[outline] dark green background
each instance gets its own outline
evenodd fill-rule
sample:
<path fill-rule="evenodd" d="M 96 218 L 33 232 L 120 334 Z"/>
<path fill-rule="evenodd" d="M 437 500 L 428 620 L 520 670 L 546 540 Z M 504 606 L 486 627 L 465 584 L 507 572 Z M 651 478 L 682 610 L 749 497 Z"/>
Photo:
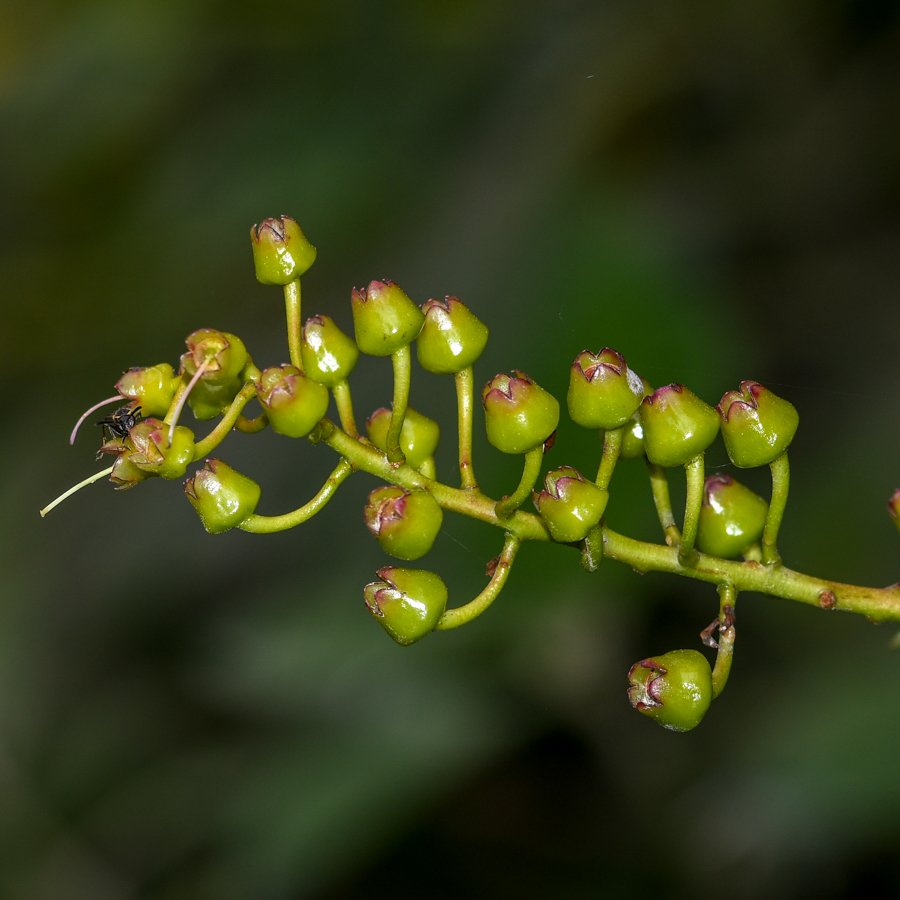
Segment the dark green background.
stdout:
<path fill-rule="evenodd" d="M 177 361 L 187 332 L 206 325 L 240 333 L 260 366 L 285 360 L 281 296 L 253 280 L 248 227 L 267 215 L 293 214 L 320 252 L 304 283 L 305 314 L 328 313 L 349 331 L 350 288 L 389 276 L 416 298 L 459 294 L 492 330 L 476 383 L 516 366 L 561 398 L 577 351 L 615 345 L 654 386 L 680 380 L 711 403 L 749 377 L 793 401 L 802 414 L 781 548 L 788 565 L 831 578 L 881 585 L 898 580 L 900 543 L 884 504 L 900 482 L 897 347 L 900 324 L 900 14 L 891 0 L 700 2 L 360 2 L 253 4 L 208 0 L 0 3 L 0 344 L 6 380 L 0 423 L 0 895 L 18 900 L 265 900 L 434 897 L 615 898 L 653 891 L 664 897 L 827 898 L 900 891 L 900 655 L 887 649 L 894 628 L 756 596 L 741 597 L 735 669 L 728 689 L 696 732 L 674 736 L 630 711 L 624 674 L 636 658 L 697 643 L 717 604 L 711 588 L 608 564 L 589 577 L 568 549 L 526 545 L 501 600 L 475 624 L 401 650 L 364 612 L 361 588 L 387 560 L 364 530 L 360 506 L 375 480 L 356 475 L 314 522 L 287 534 L 206 536 L 176 483 L 148 482 L 124 494 L 97 483 L 41 520 L 36 510 L 94 469 L 95 428 L 67 446 L 71 424 L 131 366 Z M 305 503 L 335 462 L 330 450 L 268 434 L 231 437 L 219 455 L 263 484 L 263 514 Z M 450 516 L 428 564 L 447 580 L 453 605 L 475 596 L 501 534 Z M 621 531 L 658 539 L 644 469 L 635 463 L 616 471 L 608 520 Z M 438 472 L 454 478 L 453 384 L 416 370 L 411 401 L 445 426 Z M 548 463 L 595 468 L 598 442 L 564 419 Z M 363 359 L 353 385 L 360 414 L 390 400 L 388 366 Z M 518 465 L 489 448 L 479 432 L 476 463 L 483 485 L 497 496 L 515 485 Z M 766 473 L 750 472 L 747 482 L 763 492 Z M 718 444 L 709 465 L 730 469 Z"/>

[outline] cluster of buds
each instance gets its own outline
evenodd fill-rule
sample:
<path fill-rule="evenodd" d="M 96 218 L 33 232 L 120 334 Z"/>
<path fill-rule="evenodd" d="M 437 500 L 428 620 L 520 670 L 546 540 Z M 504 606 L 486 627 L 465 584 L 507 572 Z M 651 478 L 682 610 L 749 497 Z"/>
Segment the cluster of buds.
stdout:
<path fill-rule="evenodd" d="M 207 327 L 188 334 L 177 372 L 169 363 L 130 369 L 117 381 L 116 395 L 92 407 L 79 422 L 105 404 L 117 404 L 117 412 L 102 419 L 105 439 L 98 453 L 115 457 L 112 465 L 59 498 L 108 474 L 117 488 L 128 488 L 152 477 L 182 479 L 194 463 L 202 464 L 184 483 L 184 493 L 209 533 L 235 529 L 265 534 L 294 527 L 317 515 L 352 472 L 365 470 L 386 483 L 370 492 L 363 514 L 365 525 L 387 554 L 408 562 L 428 554 L 442 529 L 446 509 L 501 527 L 505 533 L 503 551 L 487 565 L 488 585 L 471 603 L 447 609 L 448 591 L 438 574 L 419 569 L 384 567 L 363 591 L 366 608 L 396 642 L 408 646 L 434 631 L 457 627 L 484 613 L 505 585 L 520 545 L 526 540 L 547 540 L 581 549 L 583 564 L 593 572 L 603 555 L 614 557 L 641 571 L 663 570 L 717 584 L 720 616 L 700 634 L 705 645 L 718 650 L 714 669 L 699 650 L 678 650 L 642 660 L 628 672 L 631 705 L 670 730 L 686 731 L 697 725 L 728 679 L 734 640 L 734 604 L 739 590 L 760 590 L 833 608 L 851 608 L 875 618 L 900 617 L 900 588 L 852 590 L 783 569 L 775 545 L 788 493 L 787 451 L 799 424 L 795 408 L 756 382 L 745 381 L 713 407 L 677 382 L 654 390 L 613 348 L 580 352 L 571 367 L 566 406 L 574 423 L 599 433 L 603 448 L 595 480 L 567 464 L 551 469 L 536 490 L 545 454 L 553 448 L 560 415 L 560 402 L 519 369 L 493 376 L 480 391 L 488 443 L 504 454 L 524 457 L 519 486 L 497 501 L 484 495 L 475 479 L 472 456 L 474 366 L 485 349 L 489 330 L 457 296 L 427 300 L 419 307 L 393 280 L 376 280 L 351 292 L 354 337 L 347 335 L 326 315 L 314 315 L 302 326 L 300 279 L 316 259 L 316 251 L 292 218 L 267 219 L 250 230 L 257 280 L 284 288 L 289 361 L 259 370 L 238 336 Z M 233 429 L 253 434 L 267 427 L 280 436 L 329 445 L 341 460 L 317 494 L 300 509 L 276 515 L 257 514 L 262 492 L 257 482 L 210 455 Z M 624 539 L 605 524 L 611 481 L 618 460 L 645 459 L 665 544 Z M 420 366 L 430 373 L 454 376 L 458 404 L 459 488 L 438 480 L 436 456 L 441 434 L 438 423 L 409 406 L 412 343 Z M 348 380 L 361 354 L 390 358 L 395 378 L 392 402 L 367 416 L 364 437 L 357 430 Z M 721 432 L 730 461 L 739 468 L 770 466 L 773 490 L 768 502 L 724 472 L 705 477 L 704 454 Z M 684 466 L 687 489 L 681 528 L 671 508 L 666 471 Z M 201 439 L 178 421 L 187 406 L 198 421 L 220 421 Z M 889 503 L 890 514 L 900 526 L 900 489 Z M 243 415 L 252 399 L 261 410 L 255 419 Z M 333 396 L 339 425 L 327 418 Z M 521 508 L 530 497 L 537 515 Z"/>

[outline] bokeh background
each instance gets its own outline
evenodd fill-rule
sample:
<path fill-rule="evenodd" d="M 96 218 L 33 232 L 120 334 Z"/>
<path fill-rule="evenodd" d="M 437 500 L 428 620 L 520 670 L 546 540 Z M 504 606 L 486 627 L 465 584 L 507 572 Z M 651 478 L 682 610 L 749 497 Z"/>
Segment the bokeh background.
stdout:
<path fill-rule="evenodd" d="M 900 481 L 897 349 L 900 319 L 900 11 L 895 0 L 749 0 L 742 2 L 472 0 L 248 4 L 225 0 L 0 3 L 0 348 L 7 380 L 0 424 L 0 895 L 18 900 L 353 900 L 377 897 L 618 897 L 656 890 L 668 897 L 817 898 L 896 896 L 900 886 L 900 654 L 888 650 L 893 628 L 750 594 L 741 598 L 735 668 L 727 690 L 695 733 L 672 735 L 632 712 L 625 699 L 625 672 L 637 658 L 697 643 L 717 604 L 710 588 L 609 563 L 589 577 L 569 550 L 526 545 L 502 598 L 475 624 L 398 649 L 364 611 L 361 588 L 387 559 L 365 532 L 360 509 L 375 480 L 359 474 L 311 524 L 280 536 L 206 535 L 175 483 L 148 482 L 121 494 L 98 482 L 41 520 L 37 509 L 94 470 L 95 428 L 68 447 L 71 424 L 131 366 L 178 360 L 186 333 L 207 325 L 239 333 L 261 366 L 285 360 L 281 293 L 254 282 L 248 227 L 268 215 L 293 214 L 320 252 L 304 283 L 304 314 L 327 313 L 350 331 L 349 290 L 374 278 L 392 277 L 416 299 L 459 294 L 492 329 L 476 383 L 516 366 L 563 398 L 572 357 L 586 347 L 616 346 L 654 386 L 679 380 L 712 403 L 744 377 L 763 381 L 801 410 L 781 552 L 792 567 L 841 580 L 884 585 L 900 578 L 900 543 L 884 505 Z M 330 450 L 268 434 L 232 436 L 218 454 L 264 486 L 260 512 L 275 514 L 305 503 L 334 464 Z M 453 605 L 474 597 L 502 540 L 495 530 L 451 516 L 428 564 L 448 581 Z M 608 517 L 616 529 L 654 540 L 658 531 L 642 466 L 619 466 Z M 455 479 L 453 383 L 415 371 L 412 404 L 445 425 L 438 473 Z M 594 469 L 599 444 L 565 419 L 548 462 Z M 385 361 L 362 360 L 353 385 L 360 415 L 390 400 Z M 477 473 L 496 496 L 516 483 L 518 467 L 477 438 Z M 748 472 L 746 481 L 764 493 L 765 472 Z M 730 469 L 720 444 L 709 467 Z"/>

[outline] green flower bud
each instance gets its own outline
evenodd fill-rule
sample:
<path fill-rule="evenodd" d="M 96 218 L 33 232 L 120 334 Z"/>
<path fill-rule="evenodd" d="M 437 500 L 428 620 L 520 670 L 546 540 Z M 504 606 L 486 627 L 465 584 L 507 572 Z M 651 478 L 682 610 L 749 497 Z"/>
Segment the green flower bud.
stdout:
<path fill-rule="evenodd" d="M 263 407 L 273 430 L 277 433 L 290 437 L 301 437 L 307 435 L 326 414 L 329 402 L 328 389 L 322 384 L 313 380 L 294 366 L 285 365 L 280 367 L 271 367 L 264 370 L 256 387 L 258 400 Z"/>
<path fill-rule="evenodd" d="M 696 544 L 700 552 L 726 559 L 740 557 L 762 538 L 768 507 L 765 500 L 726 474 L 718 474 L 705 478 L 703 501 L 700 511 Z"/>
<path fill-rule="evenodd" d="M 400 447 L 403 451 L 407 462 L 413 469 L 419 469 L 425 461 L 434 455 L 438 446 L 440 435 L 440 429 L 437 422 L 419 413 L 408 405 L 399 440 Z M 381 408 L 372 413 L 366 423 L 367 435 L 371 443 L 381 451 L 386 452 L 388 431 L 392 412 L 386 408 Z"/>
<path fill-rule="evenodd" d="M 446 587 L 438 575 L 427 571 L 392 567 L 385 567 L 376 572 L 381 581 L 368 584 L 364 590 L 366 606 L 393 639 L 403 646 L 414 643 L 432 631 L 445 611 L 448 596 Z"/>
<path fill-rule="evenodd" d="M 303 275 L 311 266 L 316 259 L 317 251 L 308 241 L 294 219 L 287 216 L 265 219 L 262 223 L 251 227 L 251 240 L 257 280 L 266 285 L 286 285 Z"/>
<path fill-rule="evenodd" d="M 640 415 L 644 439 L 644 448 L 648 459 L 654 464 L 666 467 L 682 465 L 702 453 L 714 440 L 718 432 L 719 420 L 715 410 L 682 385 L 672 384 L 657 390 L 644 399 L 640 407 Z"/>
<path fill-rule="evenodd" d="M 709 707 L 712 697 L 711 667 L 705 656 L 696 650 L 676 650 L 654 658 L 645 659 L 633 665 L 628 675 L 629 685 L 628 696 L 632 706 L 667 729 L 681 732 L 691 730 L 699 724 Z"/>
<path fill-rule="evenodd" d="M 485 422 L 488 439 L 493 446 L 505 453 L 522 454 L 546 442 L 555 431 L 559 420 L 559 404 L 555 398 L 536 384 L 529 376 L 519 370 L 512 370 L 511 375 L 499 374 L 486 384 L 482 392 L 482 400 L 485 411 Z"/>
<path fill-rule="evenodd" d="M 570 416 L 575 423 L 590 429 L 612 429 L 624 425 L 637 410 L 644 396 L 643 382 L 639 376 L 628 367 L 623 356 L 615 350 L 604 348 L 598 355 L 586 350 L 578 355 L 570 370 L 570 384 L 567 397 L 567 403 Z"/>
<path fill-rule="evenodd" d="M 232 382 L 240 375 L 248 359 L 247 351 L 242 341 L 233 334 L 206 328 L 195 331 L 185 339 L 189 351 L 181 356 L 181 371 L 193 377 L 201 366 L 206 366 L 200 380 L 211 385 L 220 385 Z"/>
<path fill-rule="evenodd" d="M 757 382 L 742 381 L 739 391 L 727 392 L 716 408 L 721 420 L 721 429 L 729 457 L 736 466 L 746 468 L 768 465 L 784 453 L 794 437 L 799 423 L 799 415 L 791 403 L 778 397 Z"/>
<path fill-rule="evenodd" d="M 155 366 L 128 369 L 114 386 L 121 396 L 136 402 L 146 417 L 163 416 L 167 413 L 181 378 L 167 362 Z"/>
<path fill-rule="evenodd" d="M 194 433 L 184 426 L 176 426 L 169 446 L 169 426 L 155 418 L 147 418 L 129 430 L 129 440 L 135 451 L 129 455 L 129 462 L 143 471 L 160 476 L 165 479 L 181 478 L 185 473 L 188 465 L 194 461 L 195 451 Z"/>
<path fill-rule="evenodd" d="M 900 530 L 900 489 L 897 489 L 892 496 L 888 504 L 888 511 L 895 524 Z"/>
<path fill-rule="evenodd" d="M 441 507 L 429 493 L 422 491 L 411 492 L 397 486 L 384 486 L 371 492 L 364 513 L 366 525 L 386 552 L 400 559 L 413 560 L 420 558 L 429 551 L 441 528 L 443 516 Z"/>
<path fill-rule="evenodd" d="M 356 342 L 361 352 L 375 356 L 388 356 L 412 342 L 418 335 L 424 323 L 424 315 L 415 303 L 391 280 L 372 281 L 366 289 L 354 289 L 351 296 Z"/>
<path fill-rule="evenodd" d="M 417 339 L 417 354 L 419 363 L 425 370 L 438 374 L 454 374 L 470 366 L 481 356 L 488 338 L 488 329 L 457 297 L 449 296 L 442 300 L 430 299 L 422 306 L 425 322 Z"/>
<path fill-rule="evenodd" d="M 188 403 L 197 421 L 207 421 L 215 418 L 224 412 L 230 405 L 242 387 L 242 381 L 238 378 L 234 378 L 226 382 L 215 384 L 208 383 L 202 377 L 195 384 L 187 399 Z"/>
<path fill-rule="evenodd" d="M 115 486 L 115 490 L 124 490 L 133 487 L 140 482 L 159 473 L 152 471 L 145 471 L 133 464 L 131 458 L 135 452 L 133 448 L 118 440 L 112 440 L 103 444 L 98 452 L 98 457 L 102 454 L 111 454 L 116 456 L 110 476 L 110 480 Z"/>
<path fill-rule="evenodd" d="M 308 320 L 303 328 L 301 349 L 304 368 L 310 378 L 331 388 L 348 377 L 356 365 L 359 355 L 359 350 L 355 343 L 327 316 L 316 315 Z"/>
<path fill-rule="evenodd" d="M 547 525 L 554 540 L 565 543 L 580 541 L 600 522 L 606 507 L 609 495 L 607 491 L 588 481 L 573 467 L 564 466 L 546 473 L 543 492 L 533 492 L 533 502 Z"/>
<path fill-rule="evenodd" d="M 205 529 L 212 534 L 222 533 L 239 525 L 254 513 L 260 498 L 261 490 L 258 484 L 218 459 L 207 459 L 204 467 L 184 483 L 185 493 L 198 514 Z"/>

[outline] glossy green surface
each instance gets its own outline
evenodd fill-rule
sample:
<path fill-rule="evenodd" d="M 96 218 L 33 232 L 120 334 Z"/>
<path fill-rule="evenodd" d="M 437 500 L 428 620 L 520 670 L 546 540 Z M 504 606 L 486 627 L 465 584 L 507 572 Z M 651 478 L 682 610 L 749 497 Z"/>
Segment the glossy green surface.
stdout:
<path fill-rule="evenodd" d="M 430 299 L 421 307 L 426 319 L 416 341 L 418 361 L 425 370 L 438 374 L 454 374 L 470 366 L 481 356 L 488 338 L 488 329 L 458 298 L 449 296 L 442 300 Z"/>
<path fill-rule="evenodd" d="M 236 377 L 226 382 L 212 384 L 202 378 L 197 381 L 188 397 L 187 403 L 198 421 L 207 421 L 216 417 L 228 408 L 242 387 L 242 381 Z"/>
<path fill-rule="evenodd" d="M 184 485 L 185 494 L 198 514 L 205 529 L 212 534 L 222 533 L 237 526 L 255 511 L 260 498 L 261 488 L 256 482 L 238 472 L 220 460 L 208 459 L 203 468 L 199 470 L 193 478 L 187 480 Z"/>
<path fill-rule="evenodd" d="M 307 320 L 302 332 L 301 354 L 304 368 L 308 377 L 333 389 L 341 381 L 345 381 L 355 367 L 359 357 L 359 350 L 355 342 L 338 327 L 329 316 L 318 315 Z"/>
<path fill-rule="evenodd" d="M 565 543 L 579 541 L 602 519 L 609 497 L 609 493 L 583 477 L 576 469 L 566 466 L 550 471 L 545 477 L 544 490 L 533 494 L 534 504 L 546 523 L 554 540 Z"/>
<path fill-rule="evenodd" d="M 235 335 L 213 329 L 203 328 L 191 333 L 185 341 L 189 350 L 181 356 L 181 370 L 192 377 L 205 362 L 206 368 L 200 379 L 206 383 L 216 385 L 230 382 L 239 376 L 248 359 L 247 351 L 242 341 Z"/>
<path fill-rule="evenodd" d="M 448 594 L 446 586 L 439 576 L 429 571 L 390 567 L 384 567 L 377 573 L 381 581 L 368 584 L 364 590 L 366 606 L 392 638 L 401 645 L 409 645 L 419 640 L 432 631 L 446 608 Z"/>
<path fill-rule="evenodd" d="M 746 468 L 768 465 L 780 456 L 790 444 L 796 432 L 799 422 L 799 414 L 793 405 L 756 382 L 745 381 L 740 384 L 740 390 L 726 393 L 717 407 L 723 437 L 729 457 L 736 466 Z"/>
<path fill-rule="evenodd" d="M 381 281 L 372 281 L 366 289 L 354 289 L 351 297 L 356 343 L 361 352 L 375 356 L 388 356 L 412 342 L 421 331 L 425 318 L 418 306 L 391 280 Z"/>
<path fill-rule="evenodd" d="M 637 410 L 645 394 L 642 379 L 628 367 L 623 356 L 610 348 L 604 348 L 598 355 L 586 350 L 579 354 L 570 369 L 570 381 L 567 397 L 568 410 L 572 420 L 583 427 L 594 429 L 612 429 L 625 424 Z"/>
<path fill-rule="evenodd" d="M 633 707 L 654 720 L 666 729 L 682 732 L 690 730 L 699 724 L 708 709 L 712 699 L 711 667 L 705 656 L 697 650 L 675 650 L 657 657 L 649 658 L 636 663 L 628 673 L 628 695 Z"/>
<path fill-rule="evenodd" d="M 443 512 L 436 500 L 425 491 L 410 491 L 394 486 L 385 486 L 371 492 L 364 514 L 367 527 L 386 552 L 400 559 L 411 561 L 424 556 L 431 548 L 442 526 Z"/>
<path fill-rule="evenodd" d="M 136 425 L 129 431 L 129 440 L 136 450 L 129 455 L 129 461 L 138 468 L 166 479 L 180 478 L 185 474 L 187 467 L 195 459 L 195 445 L 194 432 L 183 426 L 176 426 L 170 446 L 169 441 L 169 426 L 155 418 L 148 418 Z"/>
<path fill-rule="evenodd" d="M 166 362 L 155 366 L 131 368 L 125 372 L 116 384 L 116 389 L 123 397 L 137 402 L 144 417 L 154 416 L 161 417 L 165 415 L 170 406 L 181 377 L 175 373 L 172 366 Z"/>
<path fill-rule="evenodd" d="M 279 218 L 269 218 L 251 228 L 251 240 L 256 277 L 261 283 L 269 285 L 285 285 L 298 278 L 312 266 L 317 254 L 316 248 L 311 245 L 294 219 L 286 215 Z"/>
<path fill-rule="evenodd" d="M 538 385 L 526 374 L 514 369 L 510 374 L 499 374 L 486 384 L 482 392 L 482 400 L 485 412 L 485 424 L 488 439 L 493 446 L 505 453 L 522 454 L 544 443 L 557 428 L 559 420 L 559 403 L 554 397 Z"/>
<path fill-rule="evenodd" d="M 740 557 L 762 538 L 768 507 L 767 501 L 725 473 L 708 477 L 705 482 L 703 500 L 700 511 L 696 545 L 701 552 L 726 559 Z"/>
<path fill-rule="evenodd" d="M 417 469 L 436 452 L 440 437 L 440 427 L 437 422 L 421 414 L 411 407 L 407 406 L 399 442 L 407 461 L 413 468 Z M 381 408 L 372 413 L 366 423 L 367 436 L 373 445 L 385 453 L 387 445 L 387 435 L 391 418 L 391 411 L 386 408 Z"/>
<path fill-rule="evenodd" d="M 328 411 L 329 393 L 325 385 L 313 380 L 294 366 L 286 365 L 264 369 L 256 386 L 258 400 L 266 413 L 270 425 L 276 433 L 295 438 L 306 436 Z"/>
<path fill-rule="evenodd" d="M 719 428 L 719 418 L 715 410 L 682 385 L 672 384 L 656 390 L 642 401 L 640 412 L 646 457 L 655 464 L 666 467 L 682 465 L 705 451 L 716 438 Z"/>

